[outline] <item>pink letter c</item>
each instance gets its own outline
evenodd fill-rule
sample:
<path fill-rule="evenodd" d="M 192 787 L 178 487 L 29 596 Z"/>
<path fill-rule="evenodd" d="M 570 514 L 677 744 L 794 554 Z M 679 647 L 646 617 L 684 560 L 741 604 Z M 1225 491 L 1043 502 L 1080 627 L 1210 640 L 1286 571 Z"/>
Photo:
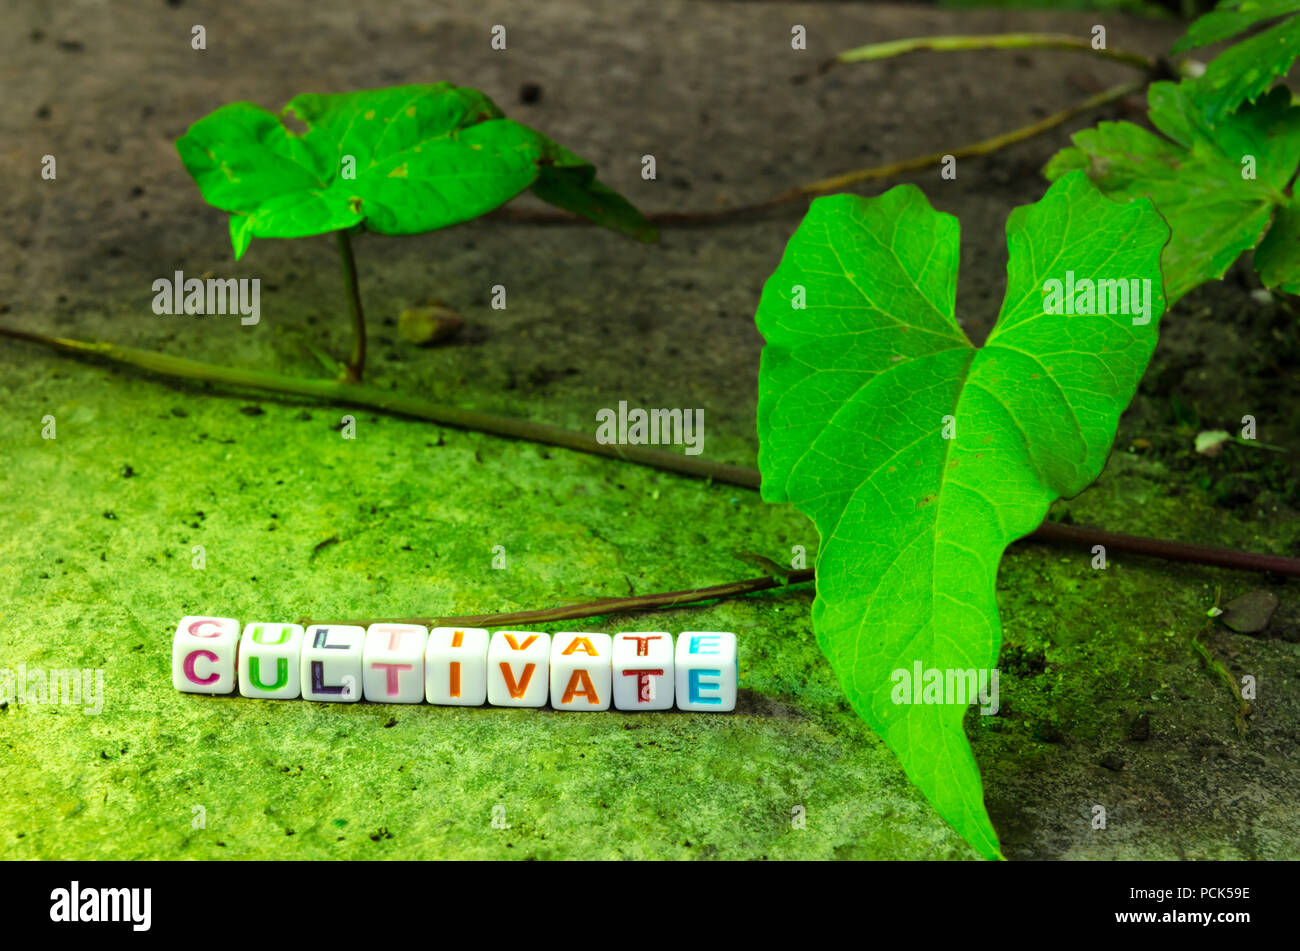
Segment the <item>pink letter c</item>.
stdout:
<path fill-rule="evenodd" d="M 215 671 L 206 678 L 199 678 L 195 670 L 195 659 L 202 656 L 211 663 L 217 662 L 219 658 L 216 654 L 210 651 L 201 649 L 190 652 L 186 657 L 183 665 L 186 676 L 194 683 L 200 685 L 207 685 L 213 683 L 219 679 L 219 675 Z"/>

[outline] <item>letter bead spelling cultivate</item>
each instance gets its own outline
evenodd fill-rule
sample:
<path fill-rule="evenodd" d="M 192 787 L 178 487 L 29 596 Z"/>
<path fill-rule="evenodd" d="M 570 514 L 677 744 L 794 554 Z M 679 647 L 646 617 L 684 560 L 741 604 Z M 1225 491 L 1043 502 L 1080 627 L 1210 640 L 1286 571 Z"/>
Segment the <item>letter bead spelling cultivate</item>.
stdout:
<path fill-rule="evenodd" d="M 484 629 L 439 627 L 429 631 L 420 625 L 379 623 L 364 627 L 321 623 L 306 628 L 290 623 L 250 623 L 243 628 L 232 618 L 187 616 L 179 624 L 172 643 L 173 686 L 184 693 L 239 694 L 250 699 L 401 703 L 476 706 L 551 707 L 558 711 L 647 711 L 732 712 L 736 706 L 739 666 L 734 632 L 684 632 L 675 639 L 667 632 L 606 633 L 498 631 L 491 635 Z"/>

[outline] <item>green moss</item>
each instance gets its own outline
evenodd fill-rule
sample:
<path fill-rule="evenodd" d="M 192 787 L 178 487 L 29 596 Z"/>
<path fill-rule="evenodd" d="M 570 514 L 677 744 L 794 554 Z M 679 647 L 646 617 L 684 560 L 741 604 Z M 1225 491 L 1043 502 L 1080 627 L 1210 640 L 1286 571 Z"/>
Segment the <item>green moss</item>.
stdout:
<path fill-rule="evenodd" d="M 889 754 L 846 709 L 807 623 L 810 592 L 770 595 L 698 610 L 586 623 L 591 629 L 729 629 L 740 635 L 743 696 L 734 716 L 567 714 L 544 711 L 258 701 L 179 694 L 170 687 L 169 640 L 176 621 L 185 613 L 228 613 L 245 620 L 443 614 L 519 609 L 609 595 L 686 587 L 754 574 L 732 551 L 755 550 L 781 557 L 795 543 L 816 547 L 797 515 L 763 506 L 756 495 L 569 453 L 362 415 L 354 441 L 331 429 L 340 413 L 262 402 L 263 416 L 243 416 L 236 401 L 172 394 L 152 383 L 73 366 L 77 389 L 34 381 L 24 401 L 33 413 L 49 392 L 60 428 L 48 442 L 12 414 L 0 423 L 16 451 L 4 476 L 2 562 L 15 568 L 17 584 L 0 595 L 0 655 L 10 665 L 104 668 L 106 699 L 98 717 L 69 706 L 11 706 L 0 715 L 6 749 L 0 779 L 26 794 L 0 803 L 6 857 L 713 857 L 954 856 L 968 853 L 907 782 Z M 506 547 L 506 570 L 491 568 L 494 545 Z M 193 545 L 205 546 L 206 569 L 192 568 Z M 806 829 L 791 825 L 796 804 L 806 809 Z M 509 829 L 491 825 L 498 804 Z"/>
<path fill-rule="evenodd" d="M 972 858 L 974 853 L 942 823 L 844 701 L 810 631 L 808 587 L 700 608 L 578 623 L 579 629 L 729 629 L 740 635 L 742 696 L 735 715 L 560 714 L 548 711 L 290 703 L 181 695 L 170 687 L 168 642 L 184 613 L 228 613 L 244 620 L 476 613 L 710 584 L 754 574 L 733 552 L 752 551 L 787 560 L 792 544 L 817 547 L 807 524 L 790 509 L 762 505 L 756 494 L 570 453 L 360 414 L 354 441 L 333 429 L 343 411 L 259 402 L 263 416 L 240 414 L 241 401 L 173 392 L 152 382 L 51 360 L 61 379 L 31 371 L 16 390 L 20 411 L 0 417 L 9 463 L 0 476 L 0 561 L 16 582 L 0 591 L 0 656 L 4 665 L 104 668 L 106 699 L 99 717 L 68 706 L 10 706 L 0 714 L 0 782 L 25 794 L 0 801 L 0 854 L 7 858 L 276 857 Z M 1009 855 L 1296 855 L 1294 792 L 1223 812 L 1224 769 L 1246 755 L 1271 757 L 1263 730 L 1243 740 L 1233 733 L 1233 700 L 1189 649 L 1219 583 L 1240 587 L 1252 578 L 1112 554 L 1104 571 L 1092 569 L 1090 553 L 1020 544 L 1005 557 L 999 585 L 1005 632 L 1001 713 L 968 721 L 992 811 Z M 1141 400 L 1099 485 L 1053 514 L 1109 527 L 1263 549 L 1295 545 L 1297 529 L 1241 521 L 1213 507 L 1191 478 L 1123 448 L 1143 424 Z M 1237 638 L 1210 647 L 1264 666 L 1283 660 L 1276 643 Z M 48 411 L 58 419 L 58 439 L 46 442 L 32 422 Z M 1106 804 L 1110 831 L 1090 830 L 1091 807 Z M 1133 719 L 1147 716 L 1148 739 L 1131 740 Z M 507 569 L 492 569 L 492 546 L 505 546 Z M 204 545 L 207 568 L 192 568 L 192 546 Z M 1257 721 L 1279 714 L 1261 699 Z M 744 445 L 740 426 L 720 437 Z"/>

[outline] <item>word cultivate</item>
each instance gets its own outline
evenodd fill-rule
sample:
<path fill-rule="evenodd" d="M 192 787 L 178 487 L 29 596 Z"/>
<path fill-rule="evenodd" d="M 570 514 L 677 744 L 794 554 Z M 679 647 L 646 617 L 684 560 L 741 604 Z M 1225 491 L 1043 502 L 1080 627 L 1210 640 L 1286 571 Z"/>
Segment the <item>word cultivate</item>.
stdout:
<path fill-rule="evenodd" d="M 232 618 L 188 616 L 181 620 L 172 642 L 172 684 L 178 691 L 208 694 L 238 693 L 248 698 L 345 702 L 421 703 L 464 706 L 551 707 L 563 711 L 646 711 L 676 709 L 692 712 L 729 712 L 735 709 L 738 681 L 737 642 L 732 632 L 682 632 L 675 641 L 667 632 L 605 633 L 576 632 L 548 633 L 440 627 L 429 630 L 417 625 L 381 623 L 368 626 L 314 625 L 307 627 L 285 623 L 251 623 L 243 628 Z"/>

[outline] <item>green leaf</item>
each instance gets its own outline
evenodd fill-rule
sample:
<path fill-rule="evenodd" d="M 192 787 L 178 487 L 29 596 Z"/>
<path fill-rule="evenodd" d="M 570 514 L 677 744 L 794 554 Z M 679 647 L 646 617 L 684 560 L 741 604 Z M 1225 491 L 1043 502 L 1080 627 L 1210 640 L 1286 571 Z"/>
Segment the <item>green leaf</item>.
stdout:
<path fill-rule="evenodd" d="M 1168 139 L 1128 122 L 1106 122 L 1073 135 L 1074 147 L 1057 154 L 1044 170 L 1051 181 L 1081 168 L 1108 197 L 1119 201 L 1150 197 L 1173 231 L 1163 259 L 1165 289 L 1170 305 L 1204 281 L 1220 278 L 1242 252 L 1258 245 L 1277 206 L 1288 202 L 1283 191 L 1300 163 L 1300 107 L 1292 107 L 1288 90 L 1280 87 L 1211 129 L 1193 100 L 1193 83 L 1153 83 L 1148 91 L 1150 120 Z M 1254 178 L 1243 177 L 1253 169 Z"/>
<path fill-rule="evenodd" d="M 1170 52 L 1177 53 L 1208 45 L 1238 34 L 1257 24 L 1277 16 L 1300 11 L 1300 0 L 1221 0 L 1214 10 L 1198 18 L 1190 27 L 1186 35 L 1173 45 Z"/>
<path fill-rule="evenodd" d="M 542 144 L 542 157 L 537 180 L 532 187 L 534 194 L 551 204 L 587 218 L 600 225 L 623 233 L 642 241 L 657 240 L 658 231 L 624 198 L 595 179 L 595 167 L 539 133 L 535 133 Z"/>
<path fill-rule="evenodd" d="M 480 93 L 441 84 L 332 95 L 301 95 L 290 101 L 283 113 L 293 113 L 311 128 L 303 141 L 324 158 L 330 170 L 330 190 L 361 211 L 370 230 L 386 234 L 416 234 L 466 221 L 492 210 L 528 187 L 535 178 L 539 150 L 532 131 L 507 119 Z M 349 157 L 355 162 L 355 179 L 342 177 Z"/>
<path fill-rule="evenodd" d="M 384 234 L 415 234 L 456 224 L 489 212 L 531 186 L 546 199 L 636 237 L 653 238 L 654 232 L 632 206 L 597 181 L 594 167 L 532 129 L 504 117 L 491 100 L 479 92 L 444 82 L 332 95 L 305 94 L 294 98 L 283 110 L 308 126 L 302 135 L 287 128 L 282 119 L 254 104 L 233 102 L 196 122 L 176 144 L 183 162 L 210 204 L 232 213 L 231 238 L 238 258 L 254 237 L 299 237 L 361 225 Z"/>
<path fill-rule="evenodd" d="M 329 190 L 325 182 L 330 174 L 326 160 L 297 136 L 290 135 L 274 115 L 250 103 L 233 103 L 220 108 L 194 124 L 176 144 L 182 160 L 208 203 L 232 213 L 231 237 L 238 259 L 254 234 L 267 237 L 298 237 L 349 227 L 362 220 L 362 216 L 348 205 L 346 196 Z"/>
<path fill-rule="evenodd" d="M 1300 17 L 1290 17 L 1267 30 L 1230 47 L 1209 63 L 1204 74 L 1195 81 L 1195 98 L 1202 115 L 1210 125 L 1216 125 L 1246 102 L 1253 102 L 1273 84 L 1275 78 L 1286 73 L 1300 54 Z"/>
<path fill-rule="evenodd" d="M 763 292 L 756 319 L 766 342 L 761 361 L 758 412 L 763 498 L 791 502 L 813 520 L 821 536 L 813 617 L 817 637 L 853 707 L 897 755 L 905 771 L 953 827 L 984 857 L 1001 857 L 998 842 L 984 807 L 979 772 L 961 726 L 967 703 L 895 704 L 896 670 L 988 670 L 996 663 L 1001 635 L 995 592 L 998 565 L 1005 546 L 1038 528 L 1052 500 L 1079 492 L 1100 474 L 1119 420 L 1153 352 L 1162 302 L 1158 261 L 1169 230 L 1149 203 L 1114 204 L 1077 173 L 1057 181 L 1039 203 L 1014 210 L 1007 222 L 1009 254 L 1007 293 L 997 324 L 983 348 L 972 346 L 954 317 L 959 230 L 956 218 L 934 211 L 918 188 L 904 184 L 875 199 L 843 195 L 815 200 Z M 1149 323 L 1135 325 L 1131 316 L 1045 314 L 1045 285 L 1072 271 L 1076 279 L 1149 281 Z"/>
<path fill-rule="evenodd" d="M 1280 207 L 1266 236 L 1255 251 L 1254 265 L 1265 287 L 1279 289 L 1287 293 L 1300 294 L 1300 211 L 1293 200 Z"/>

